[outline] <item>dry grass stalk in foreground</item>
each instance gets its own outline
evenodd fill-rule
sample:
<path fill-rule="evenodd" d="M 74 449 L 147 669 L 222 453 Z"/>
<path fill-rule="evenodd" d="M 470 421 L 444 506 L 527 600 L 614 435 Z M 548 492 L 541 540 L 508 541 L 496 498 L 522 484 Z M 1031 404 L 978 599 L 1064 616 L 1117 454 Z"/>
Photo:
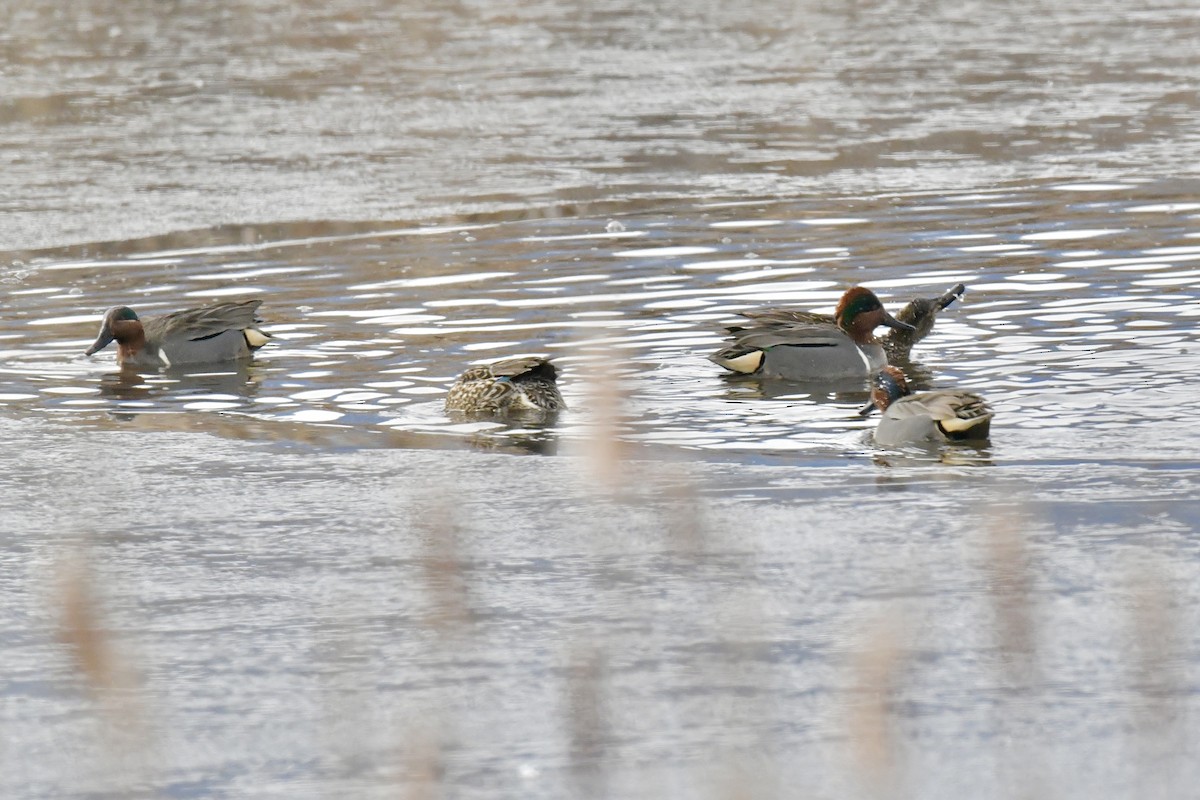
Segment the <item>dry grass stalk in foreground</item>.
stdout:
<path fill-rule="evenodd" d="M 116 702 L 115 693 L 131 691 L 133 681 L 128 669 L 121 662 L 107 632 L 102 625 L 98 615 L 99 605 L 90 572 L 81 558 L 77 557 L 59 567 L 58 598 L 61 610 L 59 639 L 70 648 L 77 668 L 88 688 L 107 702 Z"/>
<path fill-rule="evenodd" d="M 711 536 L 708 522 L 703 513 L 704 507 L 695 483 L 685 471 L 671 464 L 661 464 L 658 470 L 658 479 L 665 485 L 661 493 L 664 543 L 680 554 L 693 558 L 700 556 L 709 550 Z"/>
<path fill-rule="evenodd" d="M 135 696 L 136 687 L 132 672 L 120 657 L 99 616 L 99 604 L 90 571 L 80 555 L 60 564 L 56 599 L 60 608 L 59 640 L 71 650 L 77 671 L 99 706 L 103 728 L 101 753 L 107 760 L 107 772 L 120 790 L 127 790 L 144 779 L 154 746 L 144 723 L 144 716 Z"/>
<path fill-rule="evenodd" d="M 435 800 L 447 796 L 444 785 L 445 775 L 444 753 L 437 744 L 427 739 L 417 739 L 411 746 L 409 755 L 406 760 L 403 781 L 406 790 L 400 796 L 406 800 Z"/>
<path fill-rule="evenodd" d="M 571 771 L 578 786 L 580 797 L 606 797 L 606 772 L 604 762 L 607 744 L 611 737 L 608 708 L 604 690 L 607 670 L 606 660 L 598 650 L 576 647 L 571 654 L 567 674 L 565 708 L 570 748 Z"/>
<path fill-rule="evenodd" d="M 593 364 L 589 365 L 590 380 L 587 404 L 590 433 L 587 443 L 588 461 L 598 488 L 617 495 L 627 488 L 628 477 L 625 473 L 624 464 L 628 457 L 628 446 L 621 438 L 627 415 L 625 397 L 616 367 L 608 357 L 602 356 Z"/>
<path fill-rule="evenodd" d="M 1183 717 L 1177 700 L 1188 693 L 1181 682 L 1182 640 L 1174 600 L 1169 588 L 1171 583 L 1165 569 L 1145 564 L 1134 576 L 1131 610 L 1133 663 L 1132 676 L 1135 691 L 1140 694 L 1142 702 L 1136 705 L 1136 728 L 1143 738 L 1143 744 L 1149 746 L 1154 737 L 1164 744 L 1177 739 L 1183 728 L 1181 724 Z"/>
<path fill-rule="evenodd" d="M 460 549 L 460 529 L 454 517 L 454 504 L 450 496 L 434 492 L 427 502 L 425 513 L 421 514 L 418 533 L 422 541 L 424 551 L 423 564 L 428 608 L 425 623 L 429 628 L 447 634 L 463 629 L 472 619 L 466 577 L 463 573 Z"/>
<path fill-rule="evenodd" d="M 106 632 L 101 629 L 95 614 L 96 607 L 89 576 L 81 563 L 76 562 L 64 567 L 59 582 L 59 595 L 62 611 L 61 623 L 59 632 L 61 641 L 70 647 L 77 667 L 88 688 L 98 693 L 104 693 L 115 688 L 117 671 L 114 654 Z"/>
<path fill-rule="evenodd" d="M 877 796 L 890 798 L 902 795 L 897 787 L 899 768 L 897 761 L 898 746 L 891 705 L 900 688 L 901 674 L 906 665 L 906 649 L 901 632 L 904 626 L 894 616 L 879 620 L 866 636 L 862 648 L 854 655 L 850 670 L 854 678 L 854 690 L 847 695 L 852 705 L 847 709 L 850 741 L 854 756 L 868 791 Z"/>
<path fill-rule="evenodd" d="M 426 606 L 423 625 L 438 635 L 433 649 L 446 658 L 470 644 L 462 637 L 471 635 L 472 615 L 467 581 L 460 552 L 461 530 L 455 515 L 455 498 L 445 491 L 431 487 L 422 493 L 424 507 L 413 532 L 421 541 L 424 591 Z M 445 781 L 446 766 L 442 735 L 447 726 L 446 710 L 444 706 L 428 708 L 428 714 L 407 727 L 402 746 L 405 753 L 401 782 L 406 789 L 402 796 L 410 800 L 431 800 L 446 796 Z"/>
<path fill-rule="evenodd" d="M 985 547 L 987 577 L 992 603 L 1002 670 L 1013 685 L 1024 690 L 1030 689 L 1034 681 L 1036 638 L 1033 602 L 1034 576 L 1025 531 L 1029 523 L 1020 513 L 998 508 L 989 517 Z"/>

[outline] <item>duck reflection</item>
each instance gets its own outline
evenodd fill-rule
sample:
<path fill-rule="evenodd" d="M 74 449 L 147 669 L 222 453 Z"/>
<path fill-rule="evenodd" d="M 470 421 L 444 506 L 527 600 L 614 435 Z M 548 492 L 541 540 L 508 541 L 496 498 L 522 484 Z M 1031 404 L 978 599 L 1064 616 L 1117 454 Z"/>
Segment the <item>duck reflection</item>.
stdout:
<path fill-rule="evenodd" d="M 994 466 L 991 447 L 987 445 L 955 442 L 939 444 L 934 442 L 906 443 L 903 447 L 875 453 L 872 459 L 876 466 L 892 468 L 919 466 L 926 466 L 932 463 L 938 463 L 949 466 L 979 467 Z M 886 485 L 892 480 L 887 473 L 881 473 L 877 478 L 877 484 Z"/>
<path fill-rule="evenodd" d="M 868 385 L 864 379 L 855 378 L 836 381 L 802 382 L 758 375 L 730 375 L 721 376 L 726 385 L 726 398 L 730 400 L 807 400 L 822 404 L 848 404 L 861 403 L 869 396 Z"/>
<path fill-rule="evenodd" d="M 514 426 L 508 428 L 494 429 L 486 433 L 472 434 L 466 438 L 467 443 L 474 449 L 492 453 L 546 455 L 551 456 L 558 454 L 559 446 L 558 438 L 548 428 L 540 430 Z"/>
<path fill-rule="evenodd" d="M 174 400 L 191 395 L 222 394 L 249 400 L 258 394 L 262 380 L 262 374 L 250 365 L 240 362 L 228 364 L 203 372 L 179 368 L 162 370 L 125 366 L 114 372 L 105 374 L 100 378 L 99 390 L 102 397 L 128 402 L 132 401 L 151 402 L 168 398 Z"/>

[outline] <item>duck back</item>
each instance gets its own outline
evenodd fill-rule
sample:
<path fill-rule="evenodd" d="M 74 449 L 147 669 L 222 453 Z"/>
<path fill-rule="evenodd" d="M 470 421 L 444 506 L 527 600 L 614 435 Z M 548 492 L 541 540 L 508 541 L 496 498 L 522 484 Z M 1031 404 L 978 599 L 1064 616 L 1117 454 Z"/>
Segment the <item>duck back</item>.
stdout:
<path fill-rule="evenodd" d="M 904 397 L 888 406 L 874 435 L 877 442 L 886 445 L 914 442 L 964 440 L 983 440 L 988 438 L 993 413 L 982 398 L 974 393 L 958 391 L 932 391 Z"/>

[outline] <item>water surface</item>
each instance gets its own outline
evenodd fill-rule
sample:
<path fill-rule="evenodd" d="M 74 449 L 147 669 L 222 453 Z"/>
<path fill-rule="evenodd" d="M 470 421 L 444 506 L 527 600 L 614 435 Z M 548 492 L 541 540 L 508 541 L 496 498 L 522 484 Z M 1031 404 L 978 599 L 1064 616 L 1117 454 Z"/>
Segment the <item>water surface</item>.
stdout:
<path fill-rule="evenodd" d="M 1200 259 L 1197 15 L 1188 4 L 833 3 L 635 4 L 271 2 L 57 4 L 35 0 L 0 11 L 0 552 L 6 575 L 0 590 L 0 793 L 7 797 L 397 797 L 1185 797 L 1197 783 L 1199 428 L 1193 421 Z M 870 445 L 862 391 L 730 379 L 705 358 L 738 310 L 770 304 L 830 311 L 846 286 L 867 284 L 893 308 L 961 282 L 969 288 L 905 366 L 920 387 L 964 387 L 983 393 L 998 412 L 989 446 L 894 452 Z M 83 357 L 107 306 L 126 303 L 146 316 L 231 297 L 260 297 L 273 342 L 246 365 L 186 372 L 120 371 L 111 352 Z M 468 365 L 532 351 L 554 357 L 571 411 L 551 427 L 453 422 L 440 409 L 449 382 Z"/>
<path fill-rule="evenodd" d="M 12 275 L 2 337 L 8 386 L 0 402 L 13 411 L 70 416 L 90 424 L 125 425 L 137 417 L 158 427 L 184 426 L 212 414 L 256 437 L 273 422 L 320 425 L 352 446 L 446 446 L 459 439 L 487 446 L 535 445 L 545 451 L 586 439 L 607 386 L 621 398 L 622 440 L 745 460 L 759 454 L 870 461 L 862 436 L 871 424 L 855 415 L 865 393 L 729 377 L 705 358 L 721 345 L 720 325 L 745 309 L 772 303 L 830 311 L 847 285 L 870 285 L 893 309 L 915 296 L 935 296 L 959 281 L 968 287 L 964 301 L 949 308 L 906 366 L 919 386 L 978 389 L 998 410 L 992 460 L 1186 460 L 1200 452 L 1195 426 L 1177 424 L 1197 363 L 1193 331 L 1200 285 L 1200 242 L 1193 227 L 1199 206 L 1185 201 L 1187 184 L 1129 183 L 1119 186 L 1064 185 L 869 201 L 676 204 L 669 212 L 365 229 L 329 224 L 242 229 L 243 244 L 184 245 L 195 234 L 97 246 L 31 258 Z M 105 307 L 127 303 L 145 316 L 231 297 L 263 297 L 263 315 L 276 339 L 247 366 L 172 372 L 118 370 L 111 352 L 82 357 Z M 455 375 L 470 365 L 530 351 L 550 354 L 562 368 L 561 384 L 572 411 L 546 431 L 446 419 L 440 404 Z"/>

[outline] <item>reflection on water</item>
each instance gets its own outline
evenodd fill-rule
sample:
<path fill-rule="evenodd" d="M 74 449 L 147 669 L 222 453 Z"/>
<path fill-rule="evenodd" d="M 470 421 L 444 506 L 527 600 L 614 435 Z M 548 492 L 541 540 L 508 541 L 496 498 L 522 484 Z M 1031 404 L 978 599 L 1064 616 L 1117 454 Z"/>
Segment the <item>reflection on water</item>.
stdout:
<path fill-rule="evenodd" d="M 1016 14 L 1012 3 L 696 3 L 295 0 L 160 2 L 21 0 L 0 13 L 0 463 L 3 793 L 6 797 L 778 797 L 1050 798 L 1185 797 L 1196 787 L 1199 426 L 1193 424 L 1200 259 L 1199 17 L 1188 4 L 1065 0 Z M 781 303 L 828 312 L 849 284 L 870 285 L 892 309 L 962 281 L 968 289 L 903 365 L 919 388 L 964 387 L 983 393 L 997 412 L 990 445 L 883 449 L 870 443 L 863 387 L 810 387 L 728 377 L 706 359 L 738 310 Z M 274 341 L 249 364 L 186 373 L 118 370 L 110 353 L 83 358 L 104 309 L 121 303 L 148 315 L 247 295 L 258 297 Z M 445 390 L 466 366 L 530 351 L 554 356 L 570 410 L 554 425 L 446 417 Z M 494 457 L 587 452 L 594 458 Z"/>
<path fill-rule="evenodd" d="M 184 410 L 197 411 L 222 411 L 244 408 L 257 392 L 260 379 L 256 368 L 245 362 L 203 366 L 198 369 L 209 370 L 191 372 L 177 368 L 150 370 L 125 366 L 99 377 L 99 397 L 112 399 L 118 408 L 132 411 L 136 409 L 163 410 L 177 404 Z"/>
<path fill-rule="evenodd" d="M 879 447 L 872 457 L 872 463 L 878 467 L 891 468 L 902 468 L 932 464 L 939 464 L 958 467 L 976 467 L 991 466 L 995 464 L 991 446 L 986 442 L 953 442 L 945 443 L 921 442 L 887 448 Z"/>
<path fill-rule="evenodd" d="M 98 255 L 67 251 L 35 257 L 3 289 L 9 311 L 0 322 L 6 408 L 67 413 L 96 422 L 112 415 L 224 413 L 255 420 L 334 426 L 365 442 L 390 432 L 430 435 L 477 446 L 557 452 L 561 443 L 583 440 L 591 429 L 590 386 L 608 380 L 626 408 L 620 436 L 630 442 L 748 457 L 764 452 L 856 457 L 864 452 L 858 434 L 870 426 L 853 414 L 866 397 L 858 384 L 818 387 L 727 376 L 704 358 L 720 344 L 720 325 L 741 309 L 784 304 L 829 312 L 845 287 L 860 282 L 876 290 L 893 310 L 914 296 L 935 296 L 960 280 L 968 286 L 965 300 L 942 313 L 934 332 L 902 365 L 921 389 L 953 386 L 979 390 L 998 410 L 993 440 L 1000 458 L 1156 457 L 1196 365 L 1192 342 L 1200 284 L 1192 207 L 1163 194 L 1171 187 L 1128 184 L 1097 191 L 1074 185 L 857 203 L 853 225 L 822 203 L 705 204 L 665 216 L 630 214 L 614 227 L 607 218 L 524 220 L 338 233 L 303 225 L 273 228 L 274 241 L 246 231 L 230 244 L 216 231 L 209 245 L 158 240 L 106 245 Z M 192 373 L 113 373 L 112 355 L 81 356 L 103 308 L 126 303 L 145 315 L 252 293 L 267 300 L 261 311 L 275 339 L 251 364 Z M 549 352 L 562 371 L 560 383 L 571 410 L 532 435 L 522 426 L 448 419 L 440 408 L 448 386 L 465 367 L 523 352 Z M 1198 432 L 1171 432 L 1175 448 L 1196 451 Z"/>

